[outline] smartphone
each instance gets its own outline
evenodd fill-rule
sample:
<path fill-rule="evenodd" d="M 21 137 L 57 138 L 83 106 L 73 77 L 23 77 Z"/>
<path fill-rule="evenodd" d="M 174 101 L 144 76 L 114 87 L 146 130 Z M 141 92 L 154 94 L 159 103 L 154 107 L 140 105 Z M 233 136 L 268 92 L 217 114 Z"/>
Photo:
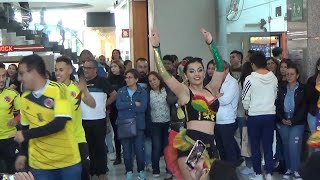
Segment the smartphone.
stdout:
<path fill-rule="evenodd" d="M 14 180 L 14 175 L 12 174 L 6 174 L 0 173 L 0 180 Z"/>
<path fill-rule="evenodd" d="M 200 140 L 197 140 L 194 145 L 189 154 L 185 162 L 189 168 L 190 167 L 191 169 L 195 169 L 194 168 L 198 162 L 199 160 L 202 156 L 206 148 L 205 144 Z"/>

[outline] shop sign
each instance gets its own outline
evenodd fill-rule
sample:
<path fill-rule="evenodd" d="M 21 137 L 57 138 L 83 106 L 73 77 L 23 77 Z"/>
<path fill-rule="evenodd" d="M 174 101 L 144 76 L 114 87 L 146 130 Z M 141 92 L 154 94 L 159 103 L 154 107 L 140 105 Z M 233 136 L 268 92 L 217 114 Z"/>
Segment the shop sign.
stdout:
<path fill-rule="evenodd" d="M 44 47 L 40 45 L 41 46 L 37 45 L 33 45 L 29 46 L 23 45 L 18 46 L 6 45 L 2 45 L 4 46 L 0 46 L 0 53 L 4 53 L 16 51 L 39 51 L 44 50 Z"/>
<path fill-rule="evenodd" d="M 291 14 L 291 20 L 294 21 L 302 21 L 303 19 L 303 0 L 293 0 L 292 4 L 293 3 Z"/>
<path fill-rule="evenodd" d="M 122 38 L 129 38 L 130 34 L 129 36 L 129 29 L 122 29 Z"/>

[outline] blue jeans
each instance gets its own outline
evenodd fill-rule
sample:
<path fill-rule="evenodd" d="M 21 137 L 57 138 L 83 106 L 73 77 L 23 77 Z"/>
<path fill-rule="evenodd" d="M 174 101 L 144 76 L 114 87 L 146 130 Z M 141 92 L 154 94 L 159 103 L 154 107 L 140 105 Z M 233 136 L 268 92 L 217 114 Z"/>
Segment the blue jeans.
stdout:
<path fill-rule="evenodd" d="M 145 145 L 144 143 L 145 147 L 145 164 L 148 165 L 152 164 L 151 156 L 152 152 L 152 142 L 151 137 L 146 137 L 145 140 Z"/>
<path fill-rule="evenodd" d="M 48 170 L 32 169 L 31 172 L 36 180 L 77 180 L 81 180 L 81 163 L 80 163 L 64 168 L 52 170 Z"/>
<path fill-rule="evenodd" d="M 136 156 L 137 162 L 138 172 L 143 171 L 145 166 L 145 150 L 144 145 L 145 141 L 144 132 L 143 130 L 137 130 L 137 134 L 135 137 L 131 138 L 125 138 L 120 140 L 123 147 L 123 155 L 126 172 L 132 171 L 133 173 L 133 148 L 131 147 L 134 147 L 134 152 Z"/>
<path fill-rule="evenodd" d="M 168 133 L 169 127 L 169 123 L 152 123 L 152 130 L 151 134 L 152 144 L 152 165 L 153 173 L 157 174 L 160 173 L 160 169 L 159 164 L 160 158 L 163 154 L 164 148 L 168 145 L 168 141 L 169 131 Z"/>
<path fill-rule="evenodd" d="M 247 124 L 248 126 L 248 133 L 249 139 L 251 143 L 252 161 L 254 170 L 257 174 L 262 174 L 261 163 L 261 154 L 260 147 L 261 143 L 262 143 L 264 154 L 265 164 L 266 173 L 271 175 L 274 168 L 273 161 L 273 153 L 272 148 L 274 132 L 275 122 L 275 115 L 259 115 L 257 116 L 250 116 L 249 115 Z"/>
<path fill-rule="evenodd" d="M 235 122 L 231 124 L 216 124 L 215 127 L 215 135 L 216 145 L 220 155 L 221 160 L 224 160 L 233 164 L 236 166 L 240 158 L 240 149 L 234 137 L 236 131 L 238 127 L 237 123 Z"/>
<path fill-rule="evenodd" d="M 289 126 L 281 124 L 278 124 L 277 127 L 281 136 L 283 144 L 284 155 L 286 167 L 292 171 L 298 171 L 300 167 L 300 159 L 302 144 L 302 139 L 305 127 L 304 125 L 299 125 Z"/>

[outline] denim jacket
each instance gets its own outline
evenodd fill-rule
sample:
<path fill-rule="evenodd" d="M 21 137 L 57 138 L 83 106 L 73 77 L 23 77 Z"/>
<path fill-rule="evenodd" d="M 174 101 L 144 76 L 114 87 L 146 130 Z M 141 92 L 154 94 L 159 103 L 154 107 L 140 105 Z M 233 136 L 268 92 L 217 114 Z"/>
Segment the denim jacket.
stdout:
<path fill-rule="evenodd" d="M 120 121 L 126 119 L 135 117 L 136 118 L 137 128 L 139 130 L 144 130 L 145 128 L 145 114 L 147 107 L 148 98 L 146 90 L 145 90 L 139 85 L 137 85 L 137 89 L 132 96 L 132 99 L 129 95 L 127 86 L 125 86 L 119 89 L 118 92 L 117 96 L 116 105 L 118 112 L 118 121 Z M 141 106 L 140 107 L 136 107 L 135 102 L 140 102 Z"/>

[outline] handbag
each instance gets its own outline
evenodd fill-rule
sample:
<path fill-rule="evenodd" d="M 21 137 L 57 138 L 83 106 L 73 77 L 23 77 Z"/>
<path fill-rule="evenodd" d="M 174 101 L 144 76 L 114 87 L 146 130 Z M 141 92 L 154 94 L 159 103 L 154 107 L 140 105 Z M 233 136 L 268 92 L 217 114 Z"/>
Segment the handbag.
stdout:
<path fill-rule="evenodd" d="M 116 121 L 118 137 L 119 139 L 130 138 L 135 137 L 137 134 L 136 119 L 134 118 L 127 118 L 129 119 L 119 120 L 119 119 Z"/>

